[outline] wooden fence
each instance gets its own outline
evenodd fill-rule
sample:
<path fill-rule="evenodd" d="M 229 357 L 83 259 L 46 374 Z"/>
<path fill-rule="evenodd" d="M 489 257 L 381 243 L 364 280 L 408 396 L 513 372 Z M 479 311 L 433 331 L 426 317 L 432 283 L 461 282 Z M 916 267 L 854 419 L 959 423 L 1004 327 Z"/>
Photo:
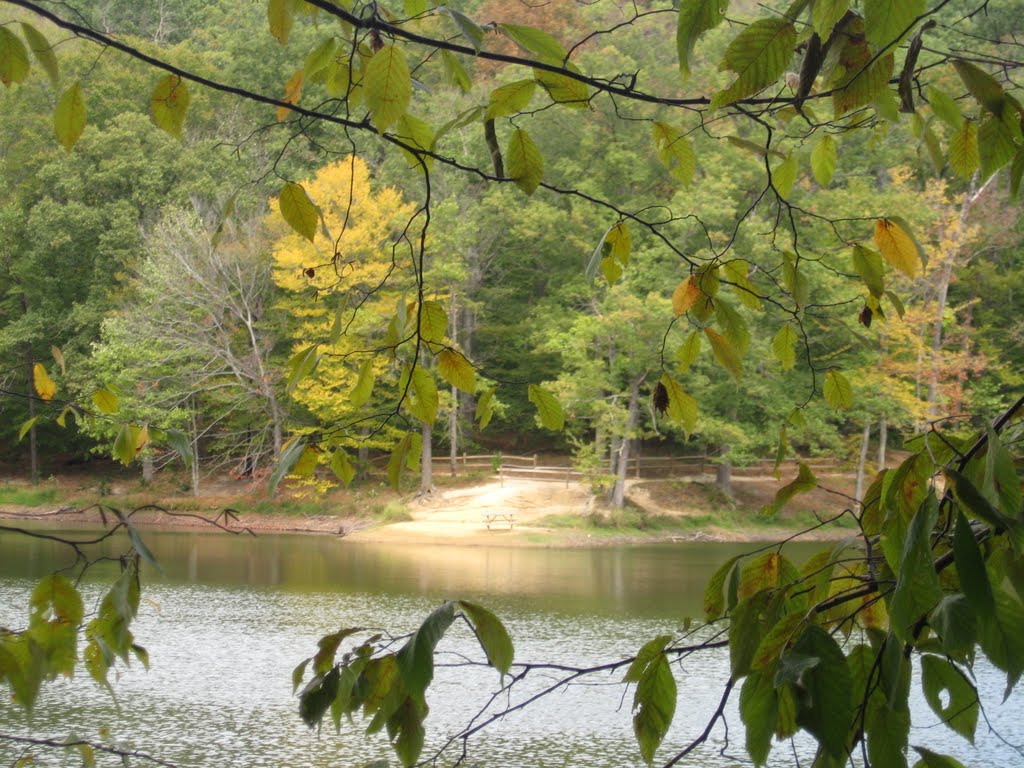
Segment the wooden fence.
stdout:
<path fill-rule="evenodd" d="M 455 459 L 456 472 L 488 471 L 498 475 L 499 479 L 516 478 L 567 483 L 584 478 L 584 473 L 574 467 L 568 457 L 559 460 L 548 457 L 495 454 L 467 455 L 463 454 Z M 661 479 L 697 477 L 715 473 L 718 465 L 717 457 L 705 455 L 687 456 L 642 456 L 630 458 L 627 464 L 627 476 L 636 479 Z M 744 466 L 733 465 L 731 472 L 733 477 L 746 477 L 772 474 L 775 459 L 763 459 Z M 829 459 L 809 459 L 804 461 L 815 474 L 826 474 L 841 470 L 839 462 Z M 434 472 L 441 472 L 452 467 L 451 456 L 433 456 Z"/>

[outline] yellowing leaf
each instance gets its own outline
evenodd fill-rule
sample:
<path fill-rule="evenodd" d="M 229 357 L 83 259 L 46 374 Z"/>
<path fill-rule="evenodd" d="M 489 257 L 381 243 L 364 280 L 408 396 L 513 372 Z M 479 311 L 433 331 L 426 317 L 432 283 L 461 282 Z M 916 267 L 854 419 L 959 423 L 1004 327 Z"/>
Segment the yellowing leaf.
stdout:
<path fill-rule="evenodd" d="M 269 0 L 267 13 L 270 31 L 282 46 L 286 44 L 294 22 L 294 0 Z"/>
<path fill-rule="evenodd" d="M 795 154 L 790 154 L 772 170 L 772 183 L 779 195 L 784 198 L 789 197 L 796 180 L 799 168 L 798 160 Z"/>
<path fill-rule="evenodd" d="M 625 221 L 621 221 L 610 229 L 606 235 L 605 241 L 610 245 L 610 256 L 623 264 L 624 266 L 628 264 L 631 251 L 632 242 L 629 230 Z"/>
<path fill-rule="evenodd" d="M 60 367 L 62 374 L 66 374 L 66 369 L 65 360 L 62 352 L 58 346 L 51 346 L 51 353 L 55 361 Z"/>
<path fill-rule="evenodd" d="M 654 122 L 652 129 L 652 137 L 659 160 L 669 171 L 673 177 L 680 181 L 685 186 L 690 186 L 696 170 L 696 157 L 689 140 L 683 133 L 662 122 Z"/>
<path fill-rule="evenodd" d="M 797 341 L 797 336 L 796 332 L 791 325 L 787 324 L 782 326 L 774 338 L 772 345 L 772 350 L 777 360 L 781 363 L 783 370 L 789 370 L 794 366 L 796 357 L 795 348 Z"/>
<path fill-rule="evenodd" d="M 364 102 L 376 127 L 383 131 L 396 123 L 407 110 L 412 94 L 412 84 L 410 72 L 403 53 L 398 47 L 391 45 L 382 48 L 374 54 L 366 64 L 363 80 L 364 90 Z"/>
<path fill-rule="evenodd" d="M 351 391 L 349 397 L 352 406 L 358 408 L 367 402 L 371 396 L 375 380 L 373 366 L 373 358 L 365 360 L 362 365 L 356 382 Z"/>
<path fill-rule="evenodd" d="M 701 296 L 701 290 L 695 277 L 691 275 L 677 286 L 673 292 L 672 303 L 674 315 L 678 317 L 689 311 Z"/>
<path fill-rule="evenodd" d="M 489 423 L 493 415 L 493 397 L 496 389 L 492 388 L 483 393 L 476 403 L 475 416 L 482 431 Z"/>
<path fill-rule="evenodd" d="M 74 147 L 84 130 L 86 123 L 86 106 L 78 81 L 68 88 L 57 103 L 54 113 L 54 128 L 60 142 L 68 152 Z"/>
<path fill-rule="evenodd" d="M 541 61 L 552 64 L 562 64 L 566 56 L 566 52 L 562 45 L 549 33 L 542 30 L 527 26 L 512 24 L 499 24 L 499 30 L 528 52 L 539 56 Z"/>
<path fill-rule="evenodd" d="M 438 370 L 442 378 L 451 385 L 469 394 L 475 393 L 476 385 L 476 377 L 474 368 L 466 358 L 461 353 L 448 349 L 443 349 L 438 357 Z"/>
<path fill-rule="evenodd" d="M 342 449 L 337 449 L 333 453 L 331 458 L 330 467 L 332 471 L 341 483 L 346 487 L 350 485 L 356 474 L 356 470 L 352 465 L 347 454 Z"/>
<path fill-rule="evenodd" d="M 50 377 L 43 364 L 36 362 L 33 367 L 33 381 L 34 387 L 37 393 L 42 400 L 47 401 L 52 400 L 56 393 L 57 389 L 57 385 Z"/>
<path fill-rule="evenodd" d="M 19 429 L 18 439 L 19 443 L 24 437 L 33 428 L 39 417 L 35 416 L 24 422 Z"/>
<path fill-rule="evenodd" d="M 949 148 L 949 160 L 950 166 L 961 178 L 969 179 L 978 168 L 980 163 L 977 126 L 973 120 L 965 120 L 958 131 L 951 137 Z"/>
<path fill-rule="evenodd" d="M 537 81 L 555 103 L 564 105 L 569 108 L 578 109 L 586 109 L 590 98 L 590 93 L 586 84 L 572 77 L 535 68 L 534 75 Z M 570 62 L 567 67 L 570 71 L 578 73 L 578 69 Z"/>
<path fill-rule="evenodd" d="M 796 42 L 796 31 L 794 25 L 784 18 L 773 17 L 759 19 L 743 29 L 730 43 L 719 68 L 737 73 L 737 80 L 725 90 L 715 95 L 710 106 L 715 109 L 743 99 L 772 84 L 782 75 L 793 56 Z"/>
<path fill-rule="evenodd" d="M 516 81 L 499 87 L 491 92 L 488 105 L 485 114 L 485 119 L 492 119 L 521 112 L 527 107 L 533 95 L 536 86 L 536 82 L 533 78 Z"/>
<path fill-rule="evenodd" d="M 298 69 L 286 83 L 282 101 L 292 105 L 297 104 L 300 100 L 304 85 L 305 79 L 305 73 L 303 69 Z M 285 106 L 278 106 L 276 110 L 276 118 L 277 122 L 282 122 L 287 119 L 291 110 Z"/>
<path fill-rule="evenodd" d="M 109 389 L 98 389 L 92 395 L 92 401 L 99 412 L 106 414 L 114 414 L 118 411 L 119 405 L 119 399 L 117 395 Z"/>
<path fill-rule="evenodd" d="M 518 187 L 528 195 L 532 195 L 539 185 L 543 176 L 544 168 L 543 159 L 538 148 L 525 130 L 517 129 L 510 139 L 506 153 L 507 169 L 508 176 L 513 179 Z"/>
<path fill-rule="evenodd" d="M 131 424 L 127 423 L 121 425 L 114 442 L 112 453 L 113 457 L 123 464 L 127 465 L 134 461 L 136 455 L 137 435 L 137 428 Z"/>
<path fill-rule="evenodd" d="M 910 30 L 914 22 L 925 10 L 925 0 L 864 0 L 865 30 L 867 41 L 878 51 L 887 48 L 892 49 Z"/>
<path fill-rule="evenodd" d="M 689 434 L 696 430 L 698 412 L 696 400 L 684 391 L 681 385 L 672 377 L 666 373 L 662 375 L 661 381 L 668 396 L 668 405 L 666 410 L 670 419 L 683 427 L 684 431 Z"/>
<path fill-rule="evenodd" d="M 30 70 L 28 54 L 27 50 L 19 38 L 5 26 L 0 25 L 0 82 L 8 87 L 13 83 L 22 83 L 28 75 Z"/>
<path fill-rule="evenodd" d="M 422 169 L 424 165 L 429 171 L 434 158 L 422 153 L 433 151 L 435 140 L 433 130 L 426 122 L 407 113 L 399 119 L 393 134 L 416 151 L 411 151 L 402 146 L 401 148 L 407 159 L 410 167 Z"/>
<path fill-rule="evenodd" d="M 33 54 L 48 76 L 52 84 L 56 86 L 59 80 L 59 66 L 53 48 L 41 33 L 28 23 L 21 22 L 21 27 L 26 40 Z"/>
<path fill-rule="evenodd" d="M 171 74 L 161 79 L 157 84 L 152 94 L 151 101 L 151 109 L 154 120 L 158 127 L 175 137 L 180 137 L 186 114 L 191 98 L 188 90 L 187 83 L 178 76 Z"/>
<path fill-rule="evenodd" d="M 847 410 L 851 408 L 853 403 L 853 395 L 852 388 L 848 380 L 836 369 L 830 369 L 826 375 L 823 388 L 823 393 L 827 404 L 835 410 L 843 409 Z"/>
<path fill-rule="evenodd" d="M 885 293 L 884 272 L 882 258 L 877 252 L 858 244 L 854 246 L 852 254 L 853 267 L 862 279 L 872 296 L 880 297 Z"/>
<path fill-rule="evenodd" d="M 298 233 L 311 242 L 314 240 L 320 215 L 318 208 L 309 197 L 301 185 L 290 182 L 285 184 L 281 191 L 279 201 L 281 214 L 287 223 Z"/>
<path fill-rule="evenodd" d="M 823 187 L 827 187 L 832 179 L 838 163 L 838 157 L 836 141 L 830 134 L 824 134 L 814 147 L 811 154 L 811 168 L 817 182 Z"/>
<path fill-rule="evenodd" d="M 561 405 L 554 395 L 536 384 L 529 384 L 528 389 L 528 400 L 535 405 L 542 425 L 549 430 L 558 431 L 564 429 L 564 413 Z"/>
<path fill-rule="evenodd" d="M 472 83 L 468 73 L 465 68 L 455 55 L 448 51 L 443 49 L 442 54 L 442 58 L 448 83 L 468 93 L 472 87 Z"/>
<path fill-rule="evenodd" d="M 918 249 L 911 235 L 900 226 L 890 219 L 882 219 L 876 221 L 874 241 L 883 257 L 894 267 L 909 277 L 913 278 L 916 272 L 919 261 Z"/>
<path fill-rule="evenodd" d="M 676 358 L 679 364 L 681 373 L 687 371 L 696 360 L 699 355 L 701 348 L 701 337 L 698 331 L 692 331 L 683 342 L 677 351 Z"/>
<path fill-rule="evenodd" d="M 325 39 L 304 58 L 303 70 L 307 79 L 312 80 L 321 75 L 336 58 L 336 50 L 337 44 L 334 37 L 329 37 Z"/>
<path fill-rule="evenodd" d="M 705 333 L 711 345 L 712 351 L 717 361 L 737 380 L 742 377 L 742 362 L 740 356 L 728 339 L 709 328 L 704 328 Z"/>
<path fill-rule="evenodd" d="M 414 369 L 407 365 L 404 369 L 400 381 L 400 389 L 405 390 L 408 381 L 408 394 L 405 405 L 410 414 L 427 424 L 432 426 L 435 421 L 439 404 L 437 388 L 433 378 L 429 371 L 418 364 Z"/>

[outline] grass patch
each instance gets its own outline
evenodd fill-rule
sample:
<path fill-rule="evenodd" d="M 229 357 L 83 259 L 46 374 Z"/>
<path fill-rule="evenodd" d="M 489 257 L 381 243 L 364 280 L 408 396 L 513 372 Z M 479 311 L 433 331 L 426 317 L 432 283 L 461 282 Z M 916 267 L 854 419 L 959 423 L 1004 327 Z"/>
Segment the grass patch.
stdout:
<path fill-rule="evenodd" d="M 392 523 L 412 521 L 413 517 L 404 504 L 398 501 L 390 501 L 383 505 L 375 505 L 373 509 L 373 514 L 380 522 L 387 523 Z"/>
<path fill-rule="evenodd" d="M 52 487 L 44 488 L 37 487 L 24 488 L 15 486 L 5 485 L 0 487 L 0 504 L 5 504 L 22 506 L 35 507 L 51 504 L 58 499 L 58 489 Z"/>

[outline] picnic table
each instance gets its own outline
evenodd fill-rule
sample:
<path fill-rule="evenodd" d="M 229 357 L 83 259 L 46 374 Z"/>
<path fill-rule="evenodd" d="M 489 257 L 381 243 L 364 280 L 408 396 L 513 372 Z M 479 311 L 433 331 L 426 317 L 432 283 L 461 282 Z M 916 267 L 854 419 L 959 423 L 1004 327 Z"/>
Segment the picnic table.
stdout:
<path fill-rule="evenodd" d="M 488 530 L 491 528 L 492 523 L 506 523 L 507 521 L 510 531 L 514 526 L 516 513 L 513 511 L 484 511 L 481 514 Z"/>

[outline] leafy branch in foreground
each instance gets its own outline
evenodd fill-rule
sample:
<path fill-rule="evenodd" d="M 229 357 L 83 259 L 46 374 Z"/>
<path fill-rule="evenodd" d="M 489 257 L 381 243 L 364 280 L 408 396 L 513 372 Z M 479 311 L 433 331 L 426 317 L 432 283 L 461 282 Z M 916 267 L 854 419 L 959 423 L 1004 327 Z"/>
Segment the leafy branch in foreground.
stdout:
<path fill-rule="evenodd" d="M 1024 675 L 1024 519 L 1017 449 L 1024 438 L 1023 397 L 981 434 L 966 440 L 932 430 L 921 438 L 919 448 L 897 468 L 876 475 L 858 515 L 858 537 L 826 547 L 797 566 L 777 544 L 729 560 L 711 577 L 704 595 L 704 623 L 681 635 L 665 634 L 646 642 L 634 657 L 592 667 L 513 663 L 513 644 L 497 617 L 476 604 L 449 601 L 434 611 L 413 634 L 398 639 L 349 628 L 320 639 L 318 654 L 301 662 L 292 676 L 296 691 L 311 670 L 313 674 L 299 693 L 299 714 L 308 725 L 317 727 L 328 713 L 340 729 L 343 717 L 362 711 L 370 734 L 385 729 L 402 765 L 432 764 L 456 749 L 456 764 L 467 758 L 470 740 L 492 724 L 571 684 L 624 671 L 622 684 L 633 687 L 633 726 L 642 757 L 650 764 L 665 745 L 676 712 L 678 674 L 686 684 L 682 660 L 727 649 L 730 665 L 720 701 L 701 734 L 687 744 L 672 746 L 662 765 L 673 766 L 699 747 L 726 716 L 726 704 L 737 689 L 746 750 L 757 765 L 765 765 L 775 742 L 806 732 L 818 742 L 815 765 L 841 766 L 859 752 L 867 765 L 909 765 L 911 714 L 909 703 L 912 674 L 917 667 L 925 702 L 945 726 L 972 742 L 983 710 L 972 670 L 980 652 L 1006 675 L 1005 699 Z M 500 672 L 502 682 L 462 731 L 448 736 L 439 750 L 421 762 L 427 713 L 425 701 L 445 633 L 460 615 L 471 625 L 490 664 Z M 957 761 L 914 744 L 920 766 L 957 766 Z M 516 696 L 532 673 L 555 673 L 541 688 Z M 784 490 L 778 503 L 817 486 L 809 474 L 795 490 Z"/>

